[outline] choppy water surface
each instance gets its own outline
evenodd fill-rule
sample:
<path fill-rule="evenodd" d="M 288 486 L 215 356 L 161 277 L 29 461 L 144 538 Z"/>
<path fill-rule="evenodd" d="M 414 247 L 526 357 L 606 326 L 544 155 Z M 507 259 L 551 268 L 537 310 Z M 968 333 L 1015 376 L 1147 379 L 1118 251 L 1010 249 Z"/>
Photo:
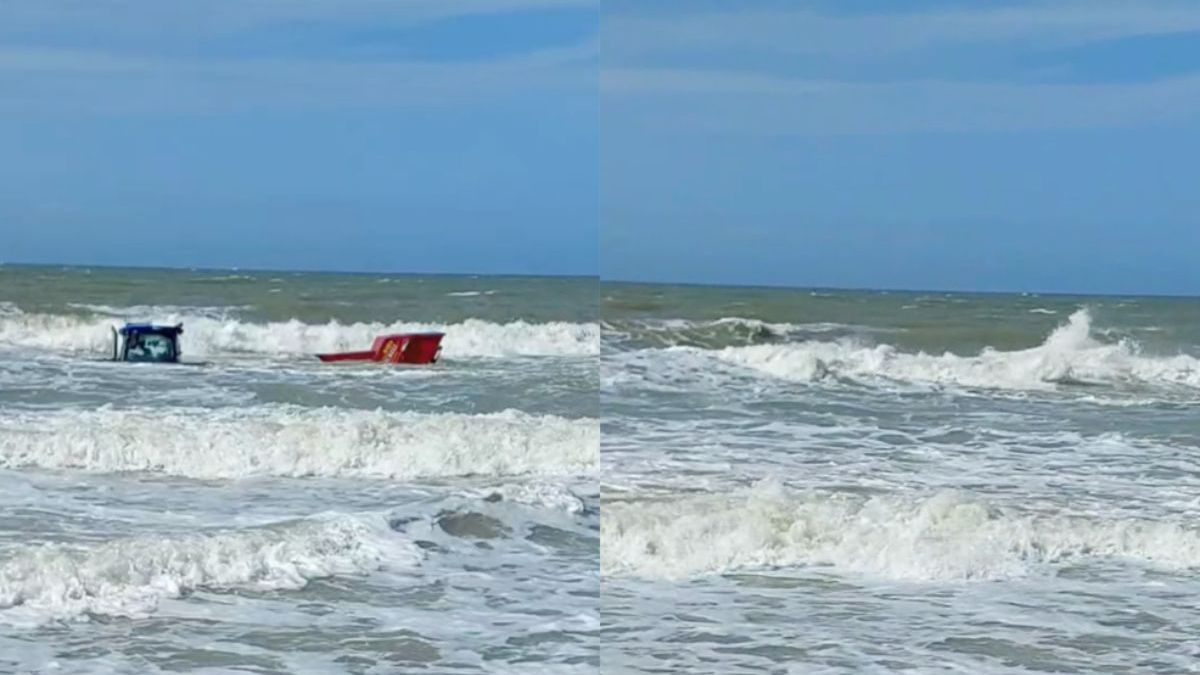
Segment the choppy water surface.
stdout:
<path fill-rule="evenodd" d="M 0 672 L 167 672 L 350 673 L 595 672 L 598 662 L 599 531 L 596 283 L 588 280 L 0 267 L 0 561 Z M 445 330 L 443 361 L 428 368 L 320 364 L 311 353 L 366 348 L 375 334 L 431 328 Z M 106 363 L 110 327 L 124 320 L 183 321 L 184 366 Z"/>
<path fill-rule="evenodd" d="M 602 479 L 603 661 L 606 672 L 798 673 L 803 672 L 1196 672 L 1200 663 L 1200 520 L 1200 301 L 1192 299 L 1098 298 L 698 288 L 602 284 Z"/>

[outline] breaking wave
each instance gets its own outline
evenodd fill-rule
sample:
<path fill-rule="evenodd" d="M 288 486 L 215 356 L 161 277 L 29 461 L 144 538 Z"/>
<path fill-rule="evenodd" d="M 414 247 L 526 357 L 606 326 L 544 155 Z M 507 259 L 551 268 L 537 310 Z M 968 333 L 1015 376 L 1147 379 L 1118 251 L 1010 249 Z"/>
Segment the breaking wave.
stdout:
<path fill-rule="evenodd" d="M 768 344 L 790 341 L 821 338 L 826 339 L 859 334 L 879 329 L 836 323 L 809 323 L 803 324 L 773 323 L 760 320 L 736 317 L 727 317 L 704 321 L 676 319 L 606 321 L 601 325 L 606 341 L 645 347 L 694 347 L 708 349 L 737 346 Z"/>
<path fill-rule="evenodd" d="M 974 357 L 951 354 L 904 353 L 887 344 L 870 347 L 850 342 L 810 342 L 725 348 L 714 353 L 724 362 L 752 369 L 779 378 L 807 382 L 830 378 L 860 379 L 878 377 L 902 381 L 1009 389 L 1052 389 L 1061 384 L 1134 384 L 1200 386 L 1200 359 L 1184 354 L 1166 357 L 1144 356 L 1136 342 L 1125 340 L 1114 343 L 1102 343 L 1091 336 L 1091 318 L 1087 310 L 1079 310 L 1036 347 L 1017 351 L 984 350 Z"/>
<path fill-rule="evenodd" d="M 419 550 L 400 535 L 389 530 L 383 518 L 365 518 L 337 515 L 248 529 L 170 537 L 139 537 L 80 547 L 58 544 L 16 546 L 0 554 L 0 622 L 39 623 L 59 619 L 82 618 L 88 615 L 143 616 L 153 611 L 161 599 L 181 597 L 195 590 L 274 589 L 299 589 L 315 578 L 364 574 L 385 567 L 412 567 L 421 561 Z"/>
<path fill-rule="evenodd" d="M 1122 558 L 1176 570 L 1200 566 L 1200 532 L 1171 523 L 1142 520 L 1109 520 L 1075 517 L 1037 517 L 996 508 L 947 492 L 923 498 L 879 497 L 794 492 L 768 482 L 739 495 L 686 497 L 662 501 L 606 502 L 602 514 L 601 573 L 673 579 L 782 567 L 828 566 L 839 572 L 877 578 L 916 581 L 965 581 L 1007 578 L 1029 573 L 1036 566 L 1089 558 Z"/>
<path fill-rule="evenodd" d="M 358 477 L 412 479 L 466 476 L 575 475 L 593 472 L 599 464 L 600 427 L 597 420 L 533 415 L 515 411 L 481 415 L 404 413 L 290 406 L 266 406 L 246 409 L 188 409 L 9 412 L 0 417 L 0 468 L 32 467 L 100 472 L 151 472 L 201 479 L 233 479 L 253 476 L 324 477 Z"/>
<path fill-rule="evenodd" d="M 309 324 L 297 320 L 259 323 L 194 314 L 163 313 L 151 318 L 160 323 L 184 323 L 183 350 L 185 357 L 209 357 L 227 354 L 304 355 L 316 353 L 367 349 L 378 334 L 435 330 L 446 332 L 442 351 L 446 358 L 525 356 L 585 356 L 599 353 L 600 328 L 598 324 L 558 322 L 540 323 L 515 322 L 497 323 L 474 319 L 447 325 L 407 323 L 342 323 Z M 50 314 L 0 314 L 0 343 L 23 347 L 78 352 L 108 353 L 111 349 L 111 329 L 116 324 L 110 319 Z"/>
<path fill-rule="evenodd" d="M 587 508 L 586 498 L 590 493 L 593 499 L 599 499 L 599 484 L 592 483 L 570 487 L 555 481 L 525 481 L 517 483 L 509 483 L 481 488 L 472 488 L 463 491 L 463 495 L 484 501 L 502 501 L 522 504 L 548 510 L 577 515 L 584 513 Z"/>
<path fill-rule="evenodd" d="M 119 306 L 104 304 L 80 303 L 67 303 L 68 307 L 96 314 L 120 319 L 128 317 L 165 315 L 176 316 L 198 316 L 217 319 L 225 319 L 243 312 L 255 309 L 255 305 L 141 305 Z"/>

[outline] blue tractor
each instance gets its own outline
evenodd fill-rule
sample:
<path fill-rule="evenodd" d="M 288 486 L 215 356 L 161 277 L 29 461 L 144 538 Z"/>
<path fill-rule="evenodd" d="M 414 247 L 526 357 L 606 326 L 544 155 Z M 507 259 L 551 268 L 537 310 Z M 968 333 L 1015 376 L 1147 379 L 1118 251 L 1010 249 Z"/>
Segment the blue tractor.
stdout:
<path fill-rule="evenodd" d="M 113 330 L 113 361 L 168 363 L 177 363 L 180 357 L 179 336 L 183 332 L 182 324 L 171 326 L 127 323 L 123 328 Z"/>

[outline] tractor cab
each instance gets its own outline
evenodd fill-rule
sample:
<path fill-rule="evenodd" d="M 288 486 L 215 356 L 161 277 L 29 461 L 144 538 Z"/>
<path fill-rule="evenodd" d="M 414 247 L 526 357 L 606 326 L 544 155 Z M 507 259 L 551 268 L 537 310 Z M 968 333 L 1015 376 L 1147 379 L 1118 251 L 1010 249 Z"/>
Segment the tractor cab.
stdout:
<path fill-rule="evenodd" d="M 172 363 L 178 362 L 180 357 L 179 336 L 183 331 L 182 324 L 167 326 L 130 323 L 119 329 L 113 329 L 113 361 Z"/>

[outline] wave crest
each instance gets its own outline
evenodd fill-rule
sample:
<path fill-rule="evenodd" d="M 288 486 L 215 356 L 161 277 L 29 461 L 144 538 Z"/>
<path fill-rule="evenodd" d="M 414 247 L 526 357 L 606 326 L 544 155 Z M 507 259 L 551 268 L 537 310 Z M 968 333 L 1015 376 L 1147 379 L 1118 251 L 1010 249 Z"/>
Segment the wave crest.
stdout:
<path fill-rule="evenodd" d="M 606 502 L 602 513 L 601 560 L 602 573 L 674 579 L 776 567 L 830 566 L 838 570 L 872 577 L 916 581 L 965 581 L 1004 578 L 1027 573 L 1032 566 L 1079 558 L 1124 557 L 1178 570 L 1200 566 L 1200 532 L 1163 522 L 1027 516 L 988 506 L 955 493 L 941 493 L 925 498 L 878 497 L 867 499 L 849 495 L 797 494 L 769 482 L 739 495 L 690 497 L 650 502 Z"/>
<path fill-rule="evenodd" d="M 712 320 L 688 320 L 678 319 L 656 320 L 622 320 L 606 321 L 602 326 L 606 340 L 618 344 L 646 347 L 692 347 L 706 349 L 780 343 L 784 341 L 847 336 L 870 331 L 865 327 L 834 323 L 809 323 L 805 324 L 773 323 L 756 319 L 736 317 L 726 317 Z"/>
<path fill-rule="evenodd" d="M 166 313 L 153 318 L 160 323 L 184 322 L 183 351 L 186 356 L 210 357 L 228 354 L 307 355 L 316 353 L 367 349 L 378 334 L 437 330 L 446 332 L 442 351 L 447 358 L 526 356 L 585 356 L 599 353 L 600 328 L 598 324 L 561 322 L 531 323 L 520 321 L 497 323 L 474 319 L 448 325 L 408 323 L 343 323 L 309 324 L 297 320 L 259 323 L 194 314 Z M 109 353 L 113 320 L 53 314 L 0 314 L 0 342 L 16 346 L 76 352 Z"/>
<path fill-rule="evenodd" d="M 413 479 L 478 475 L 572 475 L 593 472 L 599 463 L 600 430 L 597 420 L 533 415 L 515 411 L 481 415 L 400 413 L 329 408 L 311 409 L 289 406 L 271 406 L 246 409 L 194 409 L 10 412 L 0 417 L 0 466 L 83 470 L 97 472 L 153 472 L 200 479 L 232 479 L 262 475 Z"/>
<path fill-rule="evenodd" d="M 1097 341 L 1091 336 L 1091 318 L 1086 309 L 1073 313 L 1067 323 L 1055 329 L 1041 345 L 1026 350 L 1010 351 L 984 350 L 976 356 L 915 354 L 900 352 L 888 344 L 870 347 L 844 342 L 807 342 L 795 344 L 728 347 L 715 353 L 723 361 L 784 379 L 808 382 L 831 377 L 862 378 L 880 377 L 903 381 L 1007 389 L 1051 389 L 1060 384 L 1163 384 L 1200 387 L 1200 359 L 1182 354 L 1170 357 L 1150 357 L 1142 355 L 1136 343 L 1127 341 L 1108 344 Z"/>
<path fill-rule="evenodd" d="M 315 578 L 368 573 L 385 565 L 409 567 L 420 562 L 419 550 L 394 532 L 390 532 L 382 518 L 366 519 L 344 516 L 331 516 L 243 530 L 172 537 L 138 537 L 88 546 L 46 545 L 22 545 L 0 556 L 0 621 L 34 623 L 92 615 L 141 616 L 153 611 L 161 599 L 178 597 L 195 590 L 259 589 L 299 589 Z"/>

